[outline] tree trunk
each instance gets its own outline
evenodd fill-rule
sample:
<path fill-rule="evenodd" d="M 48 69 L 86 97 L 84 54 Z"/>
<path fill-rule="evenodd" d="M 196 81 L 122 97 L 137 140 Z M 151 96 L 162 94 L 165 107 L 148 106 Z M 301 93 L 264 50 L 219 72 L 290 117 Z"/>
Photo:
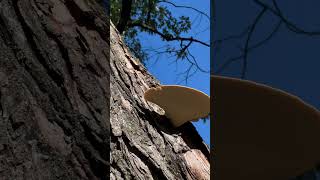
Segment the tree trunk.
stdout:
<path fill-rule="evenodd" d="M 170 179 L 174 180 L 181 179 L 209 179 L 210 174 L 209 159 L 209 150 L 191 123 L 188 123 L 179 128 L 173 128 L 166 118 L 158 114 L 162 112 L 158 107 L 146 102 L 143 96 L 144 92 L 150 87 L 159 85 L 158 81 L 152 77 L 137 59 L 133 57 L 121 39 L 119 34 L 111 22 L 110 33 L 110 43 L 111 47 L 110 58 L 111 76 L 110 74 L 111 88 L 110 114 L 111 132 L 111 179 L 157 179 L 161 180 Z"/>
<path fill-rule="evenodd" d="M 0 177 L 5 180 L 20 179 L 41 179 L 45 180 L 56 179 L 109 179 L 110 171 L 109 161 L 110 157 L 109 104 L 109 44 L 109 22 L 100 5 L 94 1 L 72 0 L 63 1 L 59 0 L 0 0 L 0 123 Z"/>
<path fill-rule="evenodd" d="M 147 104 L 143 98 L 143 93 L 148 87 L 157 85 L 156 80 L 149 75 L 140 63 L 131 56 L 106 16 L 101 4 L 93 0 L 1 0 L 0 5 L 0 177 L 5 180 L 20 179 L 91 179 L 177 179 L 209 179 L 209 152 L 192 125 L 188 124 L 178 129 L 173 129 L 162 116 L 156 113 L 157 109 Z M 109 26 L 111 30 L 111 51 L 109 44 Z"/>

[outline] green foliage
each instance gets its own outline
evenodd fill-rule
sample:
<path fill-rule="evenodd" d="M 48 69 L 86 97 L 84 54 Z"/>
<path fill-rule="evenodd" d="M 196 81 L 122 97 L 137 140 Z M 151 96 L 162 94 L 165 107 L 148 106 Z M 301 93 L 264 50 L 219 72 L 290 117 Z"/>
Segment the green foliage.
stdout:
<path fill-rule="evenodd" d="M 110 17 L 112 21 L 112 22 L 116 24 L 118 22 L 119 22 L 120 15 L 121 11 L 121 0 L 111 0 L 110 9 Z"/>
<path fill-rule="evenodd" d="M 188 32 L 191 28 L 191 22 L 189 17 L 185 16 L 175 17 L 172 13 L 167 7 L 166 1 L 154 0 L 133 0 L 130 19 L 128 25 L 123 33 L 124 38 L 126 43 L 135 56 L 143 62 L 148 59 L 148 53 L 142 49 L 141 43 L 138 38 L 138 33 L 145 32 L 151 35 L 155 35 L 160 36 L 163 40 L 170 41 L 176 37 L 180 37 L 182 33 Z M 121 15 L 122 0 L 111 0 L 110 15 L 112 21 L 115 25 L 119 22 Z M 180 51 L 174 47 L 168 46 L 166 50 L 169 53 L 173 53 L 179 59 L 183 59 L 186 55 L 186 51 Z"/>

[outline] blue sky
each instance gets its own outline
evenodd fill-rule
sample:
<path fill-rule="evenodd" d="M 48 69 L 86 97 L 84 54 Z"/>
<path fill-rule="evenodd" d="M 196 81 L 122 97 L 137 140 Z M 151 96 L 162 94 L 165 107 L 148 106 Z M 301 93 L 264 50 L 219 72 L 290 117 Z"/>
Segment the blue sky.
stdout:
<path fill-rule="evenodd" d="M 151 60 L 146 63 L 148 69 L 150 73 L 154 75 L 163 85 L 167 85 L 178 84 L 194 88 L 203 92 L 210 95 L 210 81 L 209 83 L 210 74 L 201 72 L 199 71 L 193 76 L 189 78 L 187 84 L 183 79 L 183 75 L 178 74 L 185 71 L 189 66 L 189 64 L 185 62 L 181 62 L 175 63 L 175 58 L 173 57 L 171 58 L 166 55 L 161 56 L 152 56 Z M 195 23 L 193 23 L 192 29 L 189 34 L 184 34 L 184 37 L 192 37 L 203 41 L 209 43 L 210 39 L 210 20 L 203 16 L 201 20 L 198 13 L 194 11 L 189 9 L 179 8 L 175 8 L 169 5 L 168 6 L 172 11 L 173 15 L 177 17 L 182 15 L 189 16 L 191 20 L 195 20 Z M 197 43 L 193 43 L 189 49 L 192 54 L 197 60 L 199 66 L 206 70 L 210 71 L 210 48 Z M 190 0 L 186 0 L 184 1 L 171 1 L 177 5 L 181 5 L 190 6 L 198 9 L 210 15 L 210 0 L 202 0 L 198 1 Z M 167 43 L 162 41 L 159 37 L 155 36 L 150 36 L 146 34 L 141 34 L 140 37 L 143 47 L 150 48 L 158 48 L 163 46 Z M 199 121 L 194 123 L 193 123 L 205 142 L 210 146 L 210 121 Z M 170 44 L 179 45 L 176 43 L 172 43 Z"/>
<path fill-rule="evenodd" d="M 308 103 L 320 109 L 320 85 L 319 81 L 320 73 L 320 56 L 319 52 L 320 36 L 310 36 L 294 33 L 288 30 L 286 26 L 282 24 L 272 38 L 261 46 L 248 54 L 248 60 L 247 79 L 262 83 L 284 90 L 301 98 Z M 226 0 L 222 1 L 217 1 L 216 5 L 217 9 L 216 11 L 217 21 L 215 25 L 215 39 L 219 39 L 241 33 L 254 19 L 262 8 L 250 0 L 239 1 Z M 287 3 L 279 1 L 279 5 L 286 17 L 294 23 L 308 31 L 320 31 L 320 26 L 318 18 L 320 13 L 316 7 L 319 7 L 320 2 L 312 1 L 308 3 L 301 3 L 301 1 L 294 1 Z M 241 55 L 246 36 L 243 38 L 227 41 L 220 46 L 219 51 L 215 49 L 213 65 L 214 70 L 230 58 Z M 279 21 L 279 19 L 268 11 L 261 19 L 257 25 L 249 44 L 251 46 L 264 39 L 271 33 Z M 242 65 L 242 61 L 240 60 L 231 64 L 222 74 L 227 76 L 240 77 L 240 72 Z M 262 2 L 272 4 L 268 0 Z"/>

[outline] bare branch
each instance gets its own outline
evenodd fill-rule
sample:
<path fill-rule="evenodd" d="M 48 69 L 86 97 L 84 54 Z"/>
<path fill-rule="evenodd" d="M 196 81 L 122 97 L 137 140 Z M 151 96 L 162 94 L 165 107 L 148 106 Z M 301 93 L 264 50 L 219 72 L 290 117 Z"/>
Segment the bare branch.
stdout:
<path fill-rule="evenodd" d="M 152 55 L 152 57 L 157 56 L 159 56 L 166 53 L 170 54 L 175 53 L 181 53 L 186 52 L 187 54 L 184 59 L 189 63 L 189 67 L 183 72 L 177 74 L 178 77 L 184 75 L 183 79 L 177 83 L 179 84 L 184 81 L 185 81 L 186 85 L 188 83 L 188 79 L 192 76 L 197 72 L 199 71 L 203 73 L 210 73 L 210 71 L 208 70 L 203 69 L 198 63 L 196 59 L 189 50 L 188 48 L 190 47 L 191 43 L 190 41 L 189 43 L 185 45 L 182 43 L 180 43 L 180 49 L 176 50 L 169 50 L 167 49 L 163 51 L 157 51 L 162 49 L 167 46 L 165 46 L 158 48 L 154 49 L 153 47 L 151 50 L 156 53 Z M 173 62 L 168 65 L 170 65 L 174 63 L 178 64 L 177 63 L 179 59 L 177 57 Z M 173 55 L 169 57 L 167 58 L 169 59 L 173 57 L 177 55 Z M 158 61 L 158 58 L 157 58 L 154 64 Z"/>
<path fill-rule="evenodd" d="M 243 58 L 245 56 L 241 55 L 240 56 L 234 57 L 229 59 L 218 68 L 214 73 L 215 74 L 219 74 L 227 68 L 230 64 L 239 60 Z"/>
<path fill-rule="evenodd" d="M 149 22 L 151 17 L 151 13 L 153 5 L 153 0 L 148 0 L 148 10 L 146 22 Z"/>
<path fill-rule="evenodd" d="M 152 32 L 161 36 L 164 40 L 169 41 L 189 41 L 199 43 L 205 46 L 210 47 L 210 44 L 193 38 L 194 37 L 185 38 L 187 37 L 174 37 L 166 35 L 158 30 L 148 25 L 142 23 L 136 22 L 131 22 L 133 23 L 128 23 L 128 27 L 139 27 L 145 30 Z"/>
<path fill-rule="evenodd" d="M 316 36 L 320 35 L 320 30 L 314 31 L 309 31 L 302 28 L 290 21 L 285 17 L 278 4 L 276 0 L 272 0 L 272 1 L 274 8 L 269 5 L 265 3 L 260 0 L 254 0 L 255 4 L 256 3 L 263 8 L 263 11 L 261 11 L 255 20 L 256 22 L 260 19 L 262 15 L 267 10 L 271 12 L 278 17 L 279 17 L 280 20 L 268 37 L 260 42 L 252 46 L 249 46 L 249 42 L 255 27 L 254 26 L 258 23 L 255 23 L 255 22 L 238 35 L 235 35 L 224 38 L 219 40 L 215 40 L 213 44 L 215 48 L 219 47 L 219 45 L 223 42 L 234 39 L 242 38 L 244 35 L 248 34 L 243 51 L 245 51 L 240 55 L 229 59 L 217 69 L 218 70 L 213 73 L 220 73 L 232 63 L 239 60 L 243 59 L 243 65 L 241 74 L 241 78 L 245 78 L 247 67 L 248 53 L 253 50 L 263 45 L 266 41 L 270 40 L 273 36 L 279 29 L 281 25 L 282 24 L 286 24 L 285 25 L 289 30 L 298 34 L 302 34 L 310 36 Z"/>
<path fill-rule="evenodd" d="M 275 33 L 280 29 L 282 22 L 281 20 L 280 20 L 275 27 L 271 33 L 264 39 L 252 46 L 248 48 L 248 52 L 249 52 L 257 48 L 258 48 L 263 45 L 273 37 L 274 37 Z M 218 70 L 213 73 L 218 74 L 219 74 L 225 69 L 232 63 L 242 59 L 244 58 L 244 56 L 243 54 L 235 57 L 233 57 L 228 60 L 217 69 Z"/>
<path fill-rule="evenodd" d="M 181 84 L 184 80 L 186 85 L 187 83 L 188 85 L 188 79 L 196 73 L 197 69 L 193 72 L 190 74 L 191 71 L 193 66 L 195 65 L 191 64 L 190 65 L 185 72 L 183 72 L 176 75 L 180 76 L 185 74 L 184 78 L 176 84 Z"/>
<path fill-rule="evenodd" d="M 243 66 L 241 76 L 241 78 L 245 78 L 247 66 L 247 62 L 248 58 L 247 59 L 248 53 L 249 43 L 253 33 L 255 29 L 257 24 L 264 14 L 266 12 L 267 8 L 263 8 L 259 14 L 258 14 L 251 27 L 248 33 L 248 35 L 245 45 L 243 57 Z"/>
<path fill-rule="evenodd" d="M 247 27 L 242 31 L 242 32 L 236 35 L 231 35 L 224 38 L 213 41 L 213 47 L 216 51 L 216 53 L 219 52 L 220 48 L 220 46 L 221 44 L 226 42 L 227 41 L 237 39 L 243 38 L 249 31 L 251 27 L 251 25 Z"/>
<path fill-rule="evenodd" d="M 279 28 L 281 27 L 282 21 L 279 21 L 277 25 L 275 27 L 273 31 L 263 40 L 259 42 L 253 46 L 249 48 L 248 49 L 248 50 L 252 50 L 261 46 L 271 39 L 275 34 L 277 31 L 278 33 Z"/>
<path fill-rule="evenodd" d="M 303 30 L 305 29 L 299 27 L 290 21 L 286 18 L 285 18 L 276 1 L 274 0 L 272 0 L 273 4 L 275 8 L 276 9 L 274 9 L 268 5 L 264 3 L 259 0 L 254 0 L 257 4 L 265 8 L 266 8 L 275 15 L 279 17 L 287 27 L 287 28 L 293 32 L 300 34 L 303 34 L 311 36 L 320 35 L 320 30 L 315 31 L 311 31 Z"/>
<path fill-rule="evenodd" d="M 129 22 L 131 16 L 132 0 L 122 0 L 121 16 L 118 23 L 116 27 L 120 34 L 122 34 L 126 27 L 128 22 Z"/>
<path fill-rule="evenodd" d="M 206 16 L 210 21 L 210 17 L 205 13 L 195 8 L 188 6 L 181 5 L 177 5 L 169 1 L 163 0 L 165 1 L 158 1 L 158 3 L 167 3 L 175 7 L 180 8 L 184 8 L 191 9 L 199 13 L 200 14 Z"/>
<path fill-rule="evenodd" d="M 190 52 L 187 48 L 188 55 L 193 59 L 193 64 L 188 57 L 187 59 L 190 63 L 195 65 L 197 68 L 199 70 L 204 73 L 210 73 L 210 71 L 206 70 L 204 70 L 204 69 L 200 67 L 195 58 Z"/>

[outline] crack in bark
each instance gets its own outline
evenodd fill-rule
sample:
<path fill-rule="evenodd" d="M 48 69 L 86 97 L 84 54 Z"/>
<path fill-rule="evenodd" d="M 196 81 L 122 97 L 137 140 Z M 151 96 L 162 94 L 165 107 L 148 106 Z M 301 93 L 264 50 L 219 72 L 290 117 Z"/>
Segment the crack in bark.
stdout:
<path fill-rule="evenodd" d="M 76 21 L 78 25 L 86 27 L 89 30 L 94 30 L 98 32 L 98 33 L 105 42 L 109 42 L 109 38 L 108 40 L 109 35 L 110 35 L 108 30 L 109 24 L 109 19 L 105 17 L 105 20 L 103 21 L 96 16 L 95 12 L 91 11 L 85 11 L 79 7 L 77 3 L 71 0 L 66 0 L 65 2 L 66 6 L 69 10 L 71 15 Z M 103 22 L 106 23 L 108 24 L 103 24 Z M 102 15 L 105 13 L 101 13 Z M 92 2 L 91 0 L 92 4 L 94 1 Z M 100 23 L 100 24 L 97 23 L 101 22 Z"/>
<path fill-rule="evenodd" d="M 70 59 L 68 50 L 57 36 L 53 33 L 48 30 L 46 30 L 46 32 L 48 36 L 49 37 L 53 40 L 54 40 L 57 45 L 62 58 L 66 64 L 66 68 L 68 71 L 69 76 L 70 74 L 71 79 L 75 81 L 74 73 L 73 70 L 73 66 Z"/>
<path fill-rule="evenodd" d="M 89 111 L 94 119 L 97 123 L 100 123 L 100 121 L 98 117 L 97 117 L 95 113 L 96 113 L 94 108 L 90 105 L 89 101 L 86 97 L 84 93 L 80 87 L 78 86 L 77 85 L 77 89 L 79 96 L 80 94 L 80 98 L 86 106 Z"/>
<path fill-rule="evenodd" d="M 92 151 L 92 149 L 89 149 L 88 146 L 83 144 L 83 145 L 80 146 L 82 150 L 84 155 L 89 162 L 90 166 L 90 168 L 95 175 L 97 177 L 102 180 L 106 180 L 109 179 L 110 172 L 108 171 L 109 169 L 109 162 L 106 161 L 101 158 Z"/>
<path fill-rule="evenodd" d="M 33 50 L 34 54 L 38 60 L 39 63 L 46 69 L 47 73 L 51 78 L 57 85 L 59 87 L 63 85 L 64 79 L 62 75 L 52 69 L 51 69 L 49 64 L 47 64 L 46 59 L 43 55 L 42 53 L 42 49 L 39 49 L 35 40 L 35 35 L 32 30 L 27 23 L 24 18 L 19 9 L 18 0 L 15 0 L 14 7 L 15 10 L 17 14 L 18 18 L 21 23 L 21 26 L 23 30 L 26 35 L 25 37 L 26 37 L 29 43 L 31 49 Z"/>
<path fill-rule="evenodd" d="M 10 122 L 11 126 L 13 130 L 14 131 L 15 131 L 25 124 L 24 122 L 14 122 L 14 121 L 11 116 L 11 114 L 8 118 L 8 119 Z"/>
<path fill-rule="evenodd" d="M 109 168 L 109 164 L 108 162 L 109 156 L 108 152 L 109 152 L 107 145 L 107 144 L 109 144 L 102 140 L 105 145 L 101 147 L 101 142 L 98 142 L 97 138 L 90 135 L 88 134 L 92 133 L 92 128 L 91 128 L 85 123 L 88 123 L 88 119 L 85 116 L 76 114 L 75 116 L 71 117 L 68 118 L 72 120 L 73 120 L 72 128 L 75 141 L 85 158 L 89 162 L 90 166 L 89 167 L 92 171 L 96 177 L 99 177 L 99 179 L 104 180 L 108 178 L 109 176 L 108 172 L 107 172 Z M 105 139 L 107 138 L 102 138 Z"/>
<path fill-rule="evenodd" d="M 76 37 L 76 39 L 78 43 L 79 44 L 81 49 L 84 54 L 85 54 L 90 50 L 88 42 L 86 40 L 79 30 L 76 28 L 76 32 L 77 32 L 79 36 Z"/>
<path fill-rule="evenodd" d="M 109 144 L 107 144 L 104 140 L 108 138 L 106 133 L 103 133 L 102 131 L 101 136 L 103 137 L 98 137 L 100 136 L 93 131 L 95 131 L 88 123 L 89 119 L 88 119 L 85 121 L 80 122 L 84 130 L 85 135 L 92 146 L 98 151 L 102 158 L 107 160 L 109 157 L 109 153 L 110 149 Z"/>
<path fill-rule="evenodd" d="M 2 117 L 4 116 L 4 112 L 2 102 L 2 93 L 0 89 L 0 113 Z"/>
<path fill-rule="evenodd" d="M 124 92 L 125 92 L 127 96 L 130 96 L 130 87 L 126 82 L 126 81 L 121 75 L 123 74 L 120 70 L 116 62 L 113 61 L 113 63 L 112 61 L 113 65 L 111 65 L 111 68 L 116 71 L 118 75 L 117 75 L 120 79 L 120 80 L 117 78 L 116 77 L 114 78 L 120 85 L 118 89 L 120 89 Z M 112 71 L 111 75 L 115 76 L 116 74 Z M 130 101 L 131 103 L 131 99 L 127 99 Z M 112 68 L 113 67 L 115 68 Z M 122 86 L 123 85 L 125 86 Z"/>
<path fill-rule="evenodd" d="M 165 138 L 162 133 L 158 128 L 153 128 L 158 126 L 153 119 L 154 118 L 158 118 L 159 115 L 155 113 L 154 112 L 153 117 L 150 113 L 149 109 L 144 108 L 138 103 L 136 103 L 138 116 L 139 117 L 145 121 L 147 121 L 153 130 L 159 135 L 160 135 L 161 140 L 165 143 Z M 144 129 L 144 130 L 147 134 L 153 144 L 157 146 L 154 147 L 156 147 L 159 153 L 163 155 L 161 150 L 159 146 L 158 147 L 154 139 L 154 138 L 151 134 L 147 128 L 147 124 Z M 147 112 L 148 113 L 147 115 L 143 112 Z M 166 147 L 166 144 L 165 145 Z"/>
<path fill-rule="evenodd" d="M 39 87 L 44 92 L 48 92 L 48 89 L 50 89 L 54 88 L 57 94 L 54 98 L 51 94 L 48 94 L 50 99 L 52 100 L 54 106 L 58 109 L 63 112 L 65 110 L 58 107 L 62 107 L 61 103 L 58 99 L 57 96 L 62 96 L 67 99 L 67 97 L 62 91 L 59 87 L 62 87 L 64 82 L 64 77 L 59 73 L 52 69 L 51 68 L 49 64 L 47 64 L 46 60 L 42 54 L 42 50 L 38 48 L 37 44 L 34 38 L 35 38 L 35 34 L 34 33 L 25 20 L 19 9 L 18 0 L 14 0 L 13 6 L 17 15 L 19 22 L 21 22 L 21 26 L 24 32 L 29 43 L 31 49 L 34 54 L 38 60 L 37 62 L 39 62 L 46 71 L 46 73 L 50 78 L 54 83 L 55 81 L 56 86 L 50 87 L 45 82 L 41 83 L 39 82 L 42 82 L 41 77 L 35 76 L 33 75 L 35 70 L 29 67 L 25 64 L 23 65 L 30 74 L 35 80 Z M 69 108 L 71 104 L 68 104 Z"/>
<path fill-rule="evenodd" d="M 120 176 L 120 178 L 125 179 L 125 177 L 121 169 L 116 163 L 112 163 L 111 166 L 113 168 L 118 172 L 119 172 Z M 116 178 L 119 178 L 117 175 Z M 110 172 L 112 172 L 111 170 Z"/>
<path fill-rule="evenodd" d="M 91 63 L 87 63 L 86 66 L 87 69 L 98 77 L 101 77 L 101 74 L 99 74 Z"/>
<path fill-rule="evenodd" d="M 74 80 L 72 64 L 71 65 L 69 56 L 68 52 L 68 49 L 66 48 L 65 47 L 58 37 L 52 32 L 50 31 L 46 28 L 44 28 L 45 33 L 47 34 L 48 38 L 51 38 L 56 44 L 58 48 L 62 59 L 64 60 L 66 68 L 68 73 L 66 74 L 69 74 L 71 79 Z M 70 104 L 72 104 L 72 102 L 67 92 L 66 85 L 65 87 L 64 82 L 60 87 L 63 93 L 67 99 Z"/>
<path fill-rule="evenodd" d="M 133 145 L 130 144 L 131 141 L 129 140 L 125 134 L 122 134 L 121 138 L 122 136 L 123 141 L 130 152 L 134 153 L 137 157 L 139 157 L 141 161 L 145 163 L 149 169 L 153 178 L 156 179 L 162 180 L 163 179 L 168 179 L 166 175 L 164 173 L 161 168 L 157 167 L 151 160 L 151 159 L 146 156 L 146 155 Z"/>

